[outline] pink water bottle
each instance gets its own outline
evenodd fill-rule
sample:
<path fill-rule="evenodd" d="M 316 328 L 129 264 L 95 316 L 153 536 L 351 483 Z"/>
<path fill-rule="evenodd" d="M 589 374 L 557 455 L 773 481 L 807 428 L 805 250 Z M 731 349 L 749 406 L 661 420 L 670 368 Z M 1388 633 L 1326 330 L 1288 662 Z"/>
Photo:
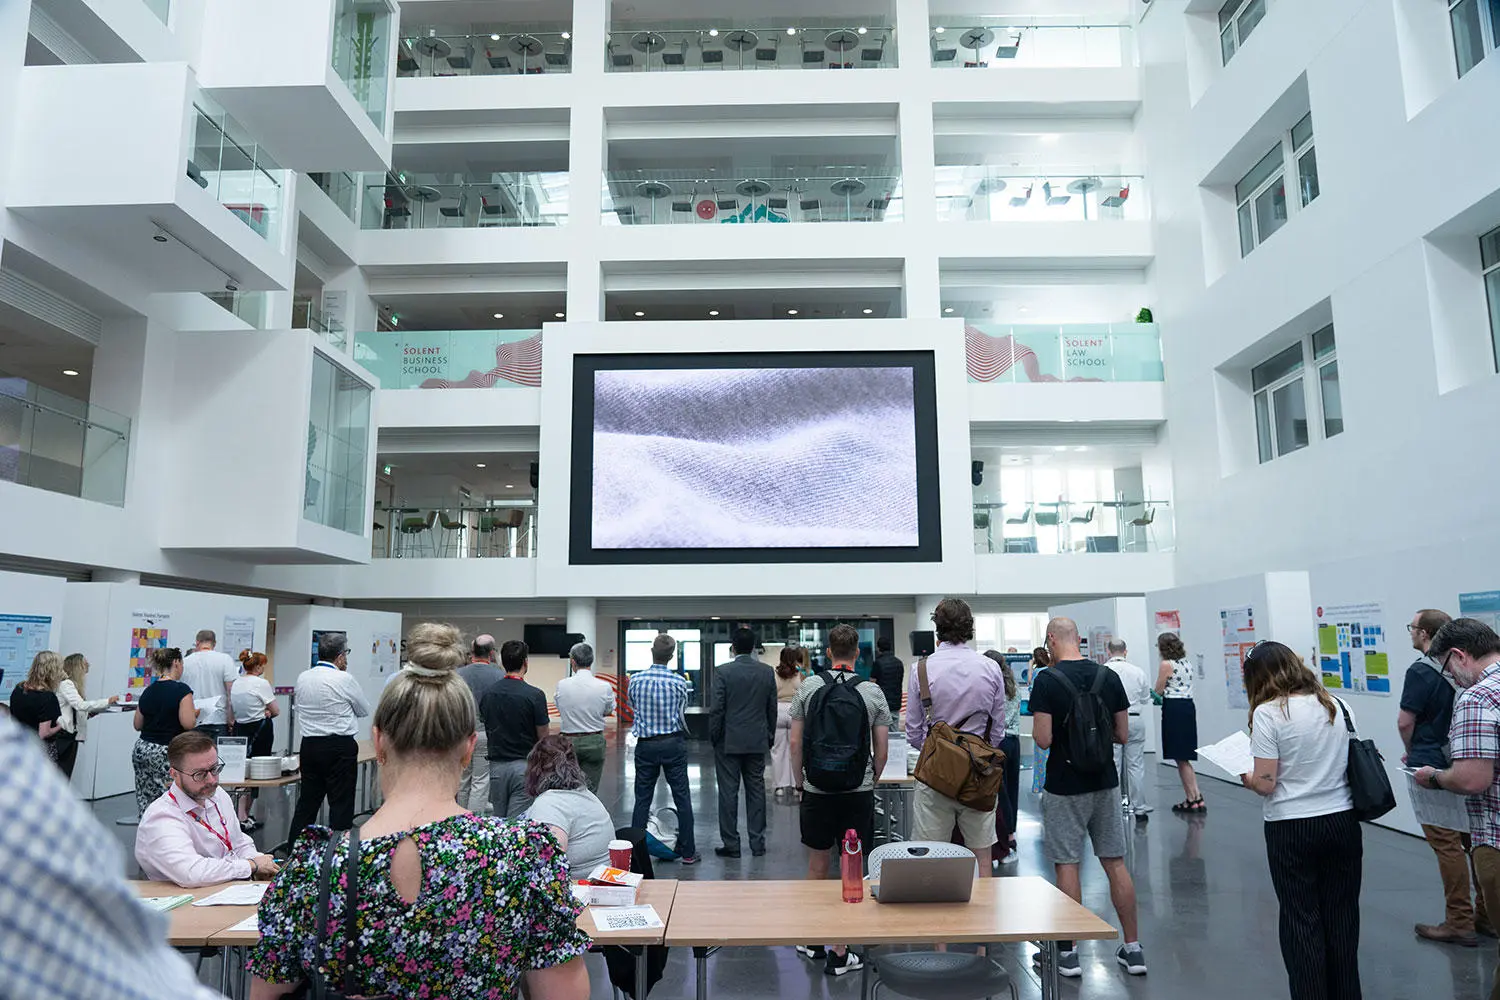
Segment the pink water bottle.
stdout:
<path fill-rule="evenodd" d="M 863 857 L 862 846 L 855 829 L 848 829 L 843 840 L 841 854 L 841 871 L 843 900 L 847 903 L 859 903 L 864 899 L 863 878 Z"/>

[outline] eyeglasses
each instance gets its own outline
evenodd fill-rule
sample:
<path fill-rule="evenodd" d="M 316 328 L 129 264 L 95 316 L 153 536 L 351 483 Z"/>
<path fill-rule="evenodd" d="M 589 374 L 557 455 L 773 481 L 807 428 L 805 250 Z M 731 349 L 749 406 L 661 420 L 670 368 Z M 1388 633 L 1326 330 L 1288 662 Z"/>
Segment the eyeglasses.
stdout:
<path fill-rule="evenodd" d="M 1419 626 L 1415 626 L 1411 624 L 1407 624 L 1406 627 L 1408 634 L 1411 634 L 1419 630 Z"/>
<path fill-rule="evenodd" d="M 181 772 L 196 782 L 206 781 L 209 776 L 217 776 L 224 771 L 226 764 L 222 761 L 209 768 L 196 770 L 191 772 Z"/>

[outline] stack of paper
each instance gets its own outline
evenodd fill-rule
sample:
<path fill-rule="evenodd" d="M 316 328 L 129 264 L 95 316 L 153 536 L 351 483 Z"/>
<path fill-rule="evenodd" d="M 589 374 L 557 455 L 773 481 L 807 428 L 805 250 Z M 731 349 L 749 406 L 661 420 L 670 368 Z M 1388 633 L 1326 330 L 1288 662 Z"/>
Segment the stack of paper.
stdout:
<path fill-rule="evenodd" d="M 226 929 L 228 932 L 258 932 L 258 915 L 252 914 L 252 915 Z"/>
<path fill-rule="evenodd" d="M 596 927 L 601 932 L 634 931 L 661 928 L 664 924 L 654 907 L 648 904 L 639 906 L 627 906 L 595 909 L 591 910 Z"/>
<path fill-rule="evenodd" d="M 166 912 L 194 901 L 191 894 L 182 894 L 170 896 L 144 898 L 140 900 L 145 906 L 158 912 Z"/>
<path fill-rule="evenodd" d="M 212 895 L 192 902 L 194 906 L 247 905 L 259 905 L 270 884 L 266 882 L 250 882 L 230 886 Z"/>

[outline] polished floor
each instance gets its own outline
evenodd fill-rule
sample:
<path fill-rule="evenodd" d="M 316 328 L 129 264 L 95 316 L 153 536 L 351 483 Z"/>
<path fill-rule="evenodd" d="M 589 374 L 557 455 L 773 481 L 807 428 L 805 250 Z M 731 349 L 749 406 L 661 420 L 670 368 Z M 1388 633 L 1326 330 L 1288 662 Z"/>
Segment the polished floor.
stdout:
<path fill-rule="evenodd" d="M 1113 959 L 1114 944 L 1084 944 L 1082 980 L 1063 981 L 1063 996 L 1186 998 L 1210 996 L 1216 999 L 1286 997 L 1288 990 L 1278 946 L 1277 908 L 1266 866 L 1259 799 L 1247 790 L 1211 779 L 1202 782 L 1210 812 L 1194 819 L 1174 815 L 1165 808 L 1182 797 L 1173 769 L 1148 766 L 1157 808 L 1149 822 L 1131 825 L 1129 863 L 1137 885 L 1142 939 L 1151 971 L 1145 978 L 1129 978 Z M 1442 899 L 1434 857 L 1424 841 L 1366 825 L 1364 829 L 1365 874 L 1362 898 L 1361 972 L 1364 998 L 1464 999 L 1485 997 L 1496 957 L 1494 942 L 1470 950 L 1416 940 L 1411 925 L 1440 920 Z M 727 861 L 711 854 L 719 843 L 712 755 L 705 744 L 693 744 L 690 773 L 695 791 L 695 830 L 703 861 L 693 868 L 665 862 L 657 866 L 657 876 L 690 879 L 801 878 L 806 864 L 794 806 L 777 803 L 769 807 L 768 854 Z M 788 947 L 720 950 L 709 959 L 709 986 L 715 1000 L 761 997 L 855 999 L 860 986 L 857 974 L 831 979 Z M 1022 773 L 1021 861 L 1007 873 L 1051 875 L 1041 856 L 1039 829 L 1029 772 Z M 628 819 L 633 799 L 633 769 L 613 750 L 600 795 L 623 825 Z M 664 978 L 651 993 L 654 998 L 687 998 L 694 994 L 693 964 L 688 949 L 674 949 Z M 113 822 L 133 809 L 133 797 L 123 796 L 95 803 L 96 813 L 132 849 L 135 828 Z M 1084 866 L 1084 903 L 1113 923 L 1105 879 L 1097 866 Z M 1014 946 L 1003 959 L 1018 977 L 1022 998 L 1041 995 L 1022 946 Z M 263 796 L 260 808 L 279 839 L 284 835 L 287 811 L 281 796 Z M 596 999 L 610 997 L 601 959 L 589 957 Z M 669 804 L 664 780 L 657 787 L 658 803 Z M 204 966 L 205 982 L 215 975 L 212 961 Z M 825 939 L 838 940 L 837 927 L 829 927 Z"/>

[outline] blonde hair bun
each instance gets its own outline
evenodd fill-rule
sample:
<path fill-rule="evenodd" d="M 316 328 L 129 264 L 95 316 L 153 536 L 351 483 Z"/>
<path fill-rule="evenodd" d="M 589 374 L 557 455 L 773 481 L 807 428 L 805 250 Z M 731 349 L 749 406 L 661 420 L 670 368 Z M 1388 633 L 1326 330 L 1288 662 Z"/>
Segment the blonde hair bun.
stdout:
<path fill-rule="evenodd" d="M 406 656 L 408 663 L 433 673 L 425 674 L 410 674 L 416 679 L 431 683 L 445 683 L 468 658 L 461 633 L 452 625 L 436 623 L 419 623 L 408 632 Z"/>

